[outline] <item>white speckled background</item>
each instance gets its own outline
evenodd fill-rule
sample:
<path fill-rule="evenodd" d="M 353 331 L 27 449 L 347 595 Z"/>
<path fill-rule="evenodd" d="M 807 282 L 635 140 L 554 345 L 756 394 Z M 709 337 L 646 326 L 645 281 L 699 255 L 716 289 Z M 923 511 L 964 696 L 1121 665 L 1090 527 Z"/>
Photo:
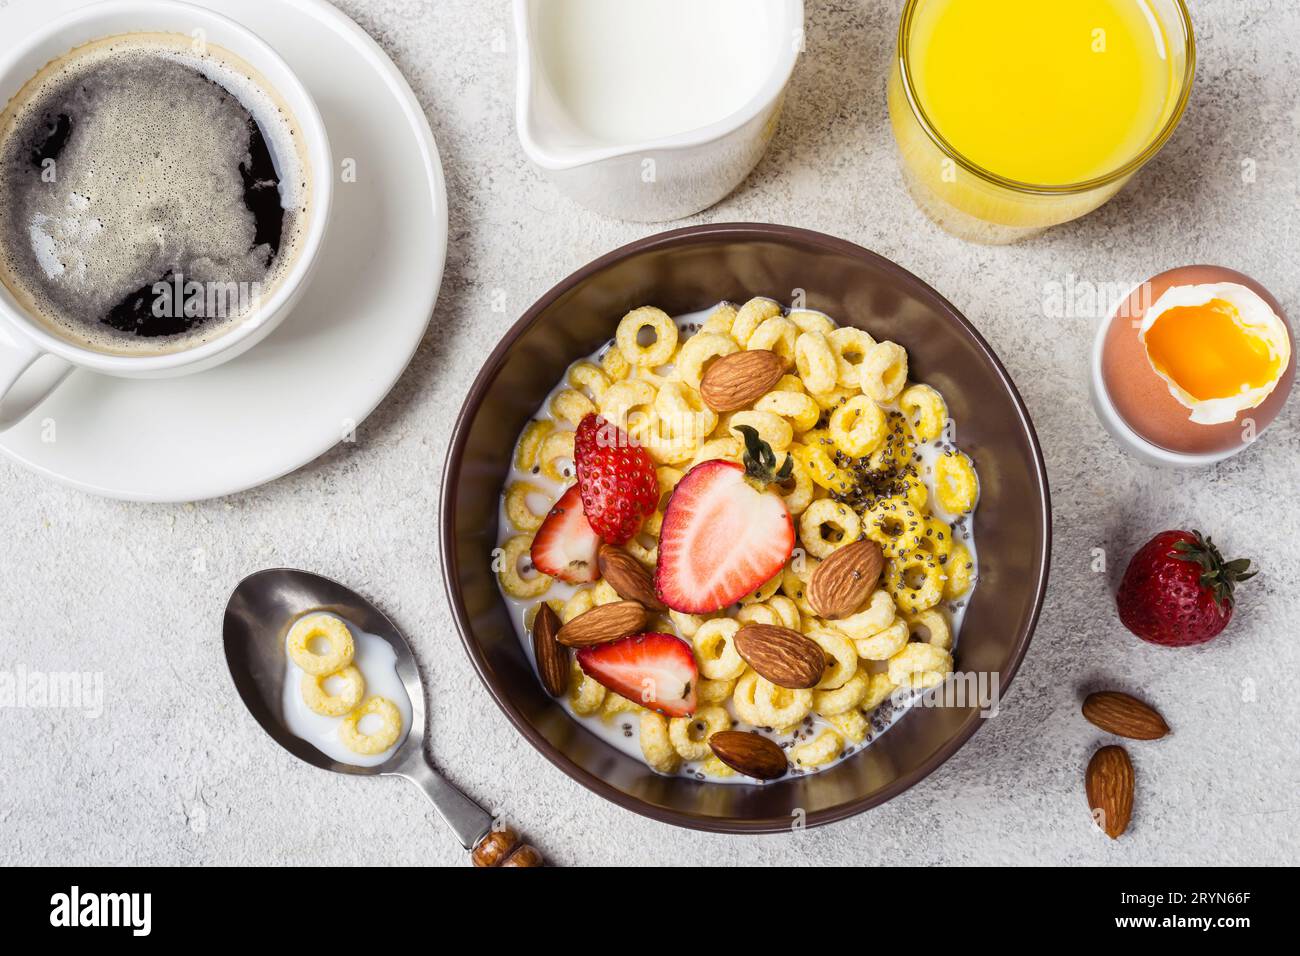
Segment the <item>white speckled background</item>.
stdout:
<path fill-rule="evenodd" d="M 513 44 L 507 3 L 476 0 L 346 0 L 340 5 L 376 37 L 407 75 L 429 115 L 445 164 L 451 203 L 451 257 L 431 329 L 410 370 L 350 444 L 270 486 L 224 500 L 181 506 L 130 505 L 87 497 L 0 462 L 0 669 L 102 671 L 106 706 L 98 720 L 74 711 L 0 708 L 0 863 L 464 864 L 464 855 L 416 789 L 400 781 L 335 778 L 283 754 L 246 714 L 225 673 L 218 626 L 228 591 L 244 574 L 272 564 L 314 568 L 376 597 L 412 639 L 427 678 L 434 757 L 472 795 L 509 816 L 558 864 L 1293 863 L 1300 848 L 1296 603 L 1300 580 L 1296 475 L 1300 459 L 1300 402 L 1293 400 L 1266 437 L 1230 464 L 1190 474 L 1151 470 L 1120 455 L 1095 420 L 1087 401 L 1086 362 L 1093 321 L 1044 318 L 1045 285 L 1073 275 L 1092 282 L 1138 280 L 1172 266 L 1205 260 L 1254 275 L 1300 318 L 1296 254 L 1300 213 L 1299 1 L 1192 0 L 1201 61 L 1189 113 L 1170 145 L 1115 201 L 1087 219 L 1015 248 L 978 248 L 944 236 L 922 217 L 903 190 L 888 129 L 883 87 L 901 0 L 809 0 L 807 51 L 796 70 L 782 126 L 767 157 L 733 196 L 692 221 L 765 220 L 819 229 L 863 244 L 915 271 L 965 311 L 1004 359 L 1034 416 L 1051 476 L 1055 525 L 1052 585 L 1038 631 L 1001 714 L 932 777 L 887 805 L 848 822 L 798 834 L 746 838 L 703 835 L 651 822 L 604 803 L 552 767 L 515 734 L 476 679 L 447 617 L 435 547 L 436 496 L 450 421 L 483 356 L 516 315 L 555 281 L 601 253 L 659 228 L 601 220 L 570 204 L 526 165 L 513 133 Z M 1264 573 L 1242 588 L 1239 614 L 1227 635 L 1202 649 L 1165 650 L 1140 643 L 1117 624 L 1105 574 L 1092 572 L 1093 548 L 1105 548 L 1112 580 L 1149 532 L 1188 524 L 1213 533 L 1229 553 L 1256 558 Z M 1131 744 L 1139 788 L 1131 831 L 1115 844 L 1092 828 L 1082 793 L 1082 766 L 1104 737 L 1078 715 L 1082 693 L 1105 686 L 1138 691 L 1161 708 L 1175 732 L 1162 742 Z M 491 311 L 494 289 L 506 291 L 507 315 Z"/>

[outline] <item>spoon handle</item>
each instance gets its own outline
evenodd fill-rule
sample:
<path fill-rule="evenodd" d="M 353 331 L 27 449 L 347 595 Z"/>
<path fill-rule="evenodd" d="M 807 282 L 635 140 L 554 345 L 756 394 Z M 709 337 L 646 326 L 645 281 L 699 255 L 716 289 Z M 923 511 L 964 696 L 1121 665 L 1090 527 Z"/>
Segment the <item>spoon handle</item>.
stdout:
<path fill-rule="evenodd" d="M 526 844 L 521 844 L 517 835 L 508 828 L 495 829 L 493 816 L 454 786 L 433 767 L 426 756 L 401 770 L 401 775 L 419 787 L 428 798 L 441 818 L 454 832 L 464 848 L 471 851 L 474 866 L 531 867 L 543 865 L 543 859 L 537 850 Z"/>

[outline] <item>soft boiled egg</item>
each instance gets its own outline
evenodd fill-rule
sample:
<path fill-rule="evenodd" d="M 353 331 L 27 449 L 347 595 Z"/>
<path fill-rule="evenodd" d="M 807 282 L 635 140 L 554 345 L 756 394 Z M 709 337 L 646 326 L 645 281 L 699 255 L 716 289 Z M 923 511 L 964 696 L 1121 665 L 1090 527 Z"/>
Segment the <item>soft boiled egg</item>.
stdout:
<path fill-rule="evenodd" d="M 1108 323 L 1102 344 L 1100 373 L 1110 403 L 1129 428 L 1145 441 L 1172 452 L 1193 455 L 1229 452 L 1243 447 L 1275 419 L 1286 399 L 1296 370 L 1292 336 L 1278 302 L 1258 282 L 1233 270 L 1212 266 L 1188 266 L 1161 274 L 1135 289 Z"/>

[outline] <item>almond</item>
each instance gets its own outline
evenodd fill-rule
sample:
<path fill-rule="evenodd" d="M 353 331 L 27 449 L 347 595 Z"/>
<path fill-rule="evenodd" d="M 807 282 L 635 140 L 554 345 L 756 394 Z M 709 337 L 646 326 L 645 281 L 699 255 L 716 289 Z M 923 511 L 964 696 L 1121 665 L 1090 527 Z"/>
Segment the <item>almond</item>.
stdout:
<path fill-rule="evenodd" d="M 600 547 L 598 554 L 598 563 L 601 576 L 624 599 L 638 602 L 647 608 L 659 611 L 667 610 L 655 592 L 651 575 L 639 561 L 621 547 L 605 544 Z"/>
<path fill-rule="evenodd" d="M 837 619 L 849 616 L 859 609 L 877 585 L 883 565 L 883 552 L 875 541 L 862 539 L 837 549 L 822 561 L 813 572 L 806 593 L 807 601 L 822 618 Z"/>
<path fill-rule="evenodd" d="M 1087 798 L 1095 821 L 1110 838 L 1116 839 L 1126 830 L 1131 816 L 1134 794 L 1134 771 L 1129 756 L 1123 748 L 1118 746 L 1106 746 L 1097 751 L 1088 764 L 1085 780 Z"/>
<path fill-rule="evenodd" d="M 825 653 L 818 644 L 794 630 L 774 625 L 750 624 L 739 629 L 734 639 L 736 649 L 742 658 L 760 675 L 775 685 L 791 689 L 810 689 L 821 681 L 826 667 Z"/>
<path fill-rule="evenodd" d="M 703 376 L 700 387 L 701 398 L 709 408 L 720 413 L 746 408 L 769 391 L 786 371 L 784 361 L 774 352 L 767 350 L 749 350 L 736 352 L 718 359 L 710 365 Z"/>
<path fill-rule="evenodd" d="M 1169 726 L 1155 709 L 1132 696 L 1119 692 L 1108 691 L 1089 694 L 1082 706 L 1083 717 L 1104 731 L 1122 737 L 1139 740 L 1157 740 L 1169 733 Z"/>
<path fill-rule="evenodd" d="M 567 691 L 570 672 L 570 662 L 568 650 L 557 642 L 557 635 L 561 628 L 560 620 L 552 608 L 544 602 L 539 607 L 533 623 L 532 633 L 535 659 L 541 682 L 545 690 L 553 697 L 561 697 Z"/>
<path fill-rule="evenodd" d="M 783 776 L 788 768 L 787 758 L 782 748 L 768 738 L 752 732 L 732 731 L 722 731 L 712 735 L 707 742 L 718 760 L 740 773 L 760 780 L 772 780 Z"/>
<path fill-rule="evenodd" d="M 610 642 L 638 632 L 646 625 L 649 615 L 645 608 L 636 601 L 625 600 L 595 607 L 577 616 L 558 630 L 557 639 L 560 644 L 570 647 L 583 647 Z"/>

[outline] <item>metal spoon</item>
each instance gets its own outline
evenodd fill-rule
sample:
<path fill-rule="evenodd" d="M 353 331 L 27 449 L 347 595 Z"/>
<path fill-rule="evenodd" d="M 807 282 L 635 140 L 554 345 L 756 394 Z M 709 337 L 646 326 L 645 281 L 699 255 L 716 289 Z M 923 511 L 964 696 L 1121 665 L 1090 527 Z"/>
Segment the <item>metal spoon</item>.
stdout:
<path fill-rule="evenodd" d="M 493 816 L 451 784 L 432 766 L 424 751 L 425 718 L 422 682 L 410 648 L 394 624 L 370 602 L 339 582 L 305 571 L 284 568 L 259 571 L 242 580 L 231 594 L 224 617 L 223 638 L 227 663 L 237 690 L 253 717 L 275 741 L 296 757 L 316 767 L 344 774 L 403 776 L 421 789 L 479 866 L 540 866 L 543 859 L 533 847 L 523 844 L 511 830 L 494 827 Z M 337 762 L 288 729 L 283 719 L 282 690 L 286 667 L 286 636 L 293 622 L 306 613 L 319 610 L 336 614 L 360 630 L 384 638 L 396 653 L 398 674 L 410 699 L 412 719 L 405 738 L 385 763 L 367 768 Z"/>

